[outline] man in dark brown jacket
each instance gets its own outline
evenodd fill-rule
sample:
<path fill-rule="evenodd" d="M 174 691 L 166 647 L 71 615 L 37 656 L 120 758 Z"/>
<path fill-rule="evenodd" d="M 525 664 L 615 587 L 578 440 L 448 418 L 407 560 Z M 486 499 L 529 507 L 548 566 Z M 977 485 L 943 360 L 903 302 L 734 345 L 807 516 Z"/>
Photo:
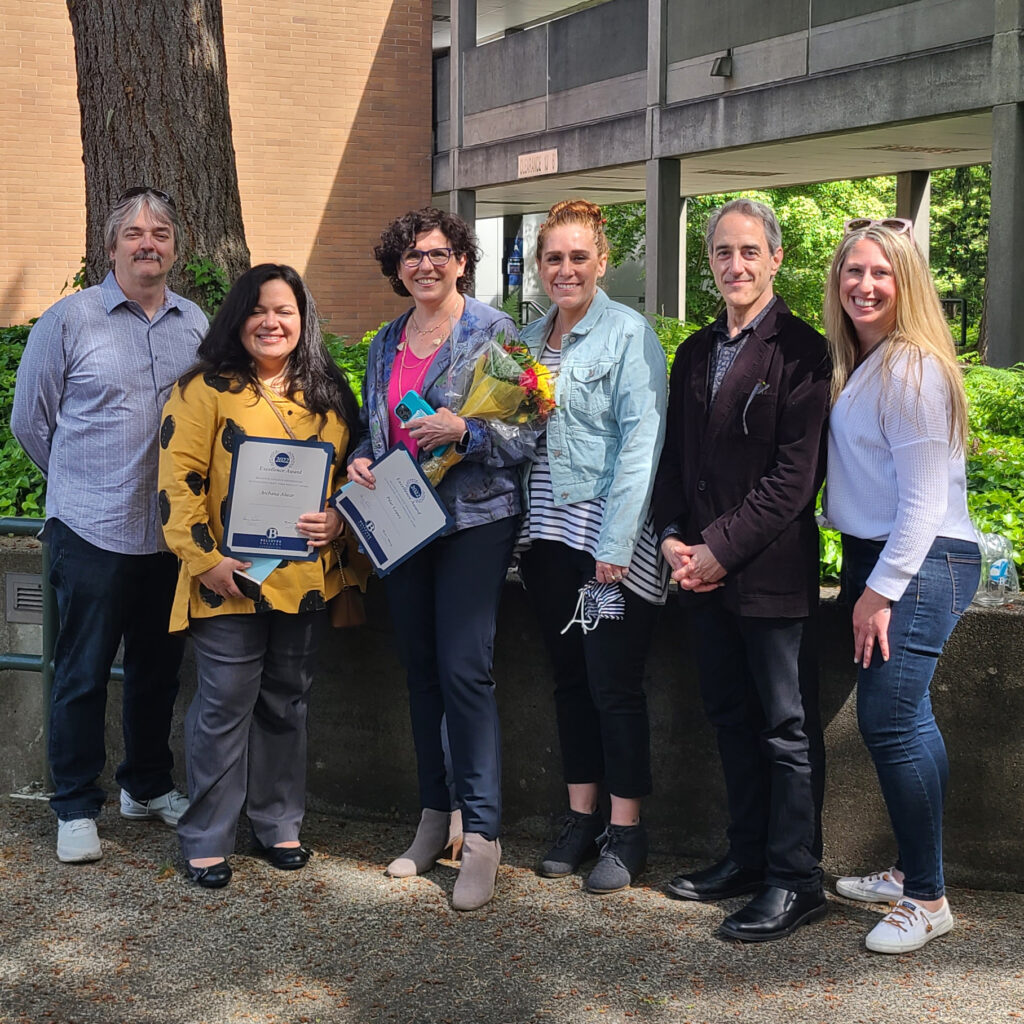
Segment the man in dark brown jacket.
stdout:
<path fill-rule="evenodd" d="M 747 198 L 728 203 L 712 216 L 708 230 L 708 259 L 727 309 L 717 321 L 688 338 L 678 349 L 671 374 L 666 439 L 654 489 L 655 526 L 692 621 L 703 703 L 717 738 L 724 771 L 730 819 L 727 856 L 709 868 L 675 877 L 667 888 L 676 897 L 706 901 L 755 892 L 751 903 L 722 921 L 721 936 L 758 942 L 780 938 L 826 913 L 820 862 L 824 750 L 819 717 L 815 614 L 818 602 L 818 533 L 814 517 L 814 498 L 823 478 L 829 371 L 825 340 L 774 295 L 773 282 L 783 256 L 779 224 L 770 208 Z"/>

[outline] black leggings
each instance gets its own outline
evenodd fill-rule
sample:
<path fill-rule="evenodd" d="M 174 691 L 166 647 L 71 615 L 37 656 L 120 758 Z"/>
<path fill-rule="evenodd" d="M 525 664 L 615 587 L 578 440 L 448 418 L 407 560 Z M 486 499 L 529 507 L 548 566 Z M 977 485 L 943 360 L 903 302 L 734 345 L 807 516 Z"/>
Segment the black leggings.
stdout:
<path fill-rule="evenodd" d="M 565 781 L 569 784 L 605 783 L 608 793 L 631 800 L 651 793 L 650 738 L 646 696 L 643 687 L 644 663 L 659 609 L 625 587 L 620 587 L 626 603 L 623 620 L 602 619 L 596 629 L 585 634 L 577 623 L 562 636 L 561 631 L 574 615 L 579 589 L 595 575 L 595 560 L 588 554 L 555 541 L 536 541 L 520 558 L 521 573 L 538 616 L 542 635 L 554 668 L 556 713 Z"/>

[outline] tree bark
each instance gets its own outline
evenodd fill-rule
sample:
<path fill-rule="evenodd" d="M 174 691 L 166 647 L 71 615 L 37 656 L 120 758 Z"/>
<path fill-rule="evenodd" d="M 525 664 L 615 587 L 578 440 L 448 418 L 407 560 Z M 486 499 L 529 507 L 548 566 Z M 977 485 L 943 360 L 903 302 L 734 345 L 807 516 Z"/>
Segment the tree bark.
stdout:
<path fill-rule="evenodd" d="M 75 43 L 87 203 L 86 284 L 95 284 L 105 276 L 110 264 L 103 242 L 103 223 L 116 198 L 127 188 L 148 184 L 173 196 L 183 229 L 178 244 L 178 260 L 168 284 L 200 302 L 200 296 L 183 267 L 193 257 L 206 258 L 223 267 L 232 281 L 251 264 L 242 220 L 228 97 L 221 0 L 67 0 Z"/>
<path fill-rule="evenodd" d="M 988 278 L 986 274 L 984 287 L 982 309 L 980 318 L 977 345 L 977 350 L 979 358 L 982 363 L 987 365 L 988 361 L 988 326 L 987 321 L 989 288 L 988 287 Z"/>

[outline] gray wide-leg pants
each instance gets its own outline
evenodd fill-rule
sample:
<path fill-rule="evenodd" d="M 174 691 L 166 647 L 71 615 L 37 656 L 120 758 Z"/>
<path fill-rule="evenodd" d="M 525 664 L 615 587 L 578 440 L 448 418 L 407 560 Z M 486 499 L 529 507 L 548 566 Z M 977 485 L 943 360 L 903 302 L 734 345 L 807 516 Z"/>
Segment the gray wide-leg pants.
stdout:
<path fill-rule="evenodd" d="M 308 701 L 319 641 L 325 621 L 324 611 L 292 614 L 272 611 L 258 614 L 224 615 L 190 621 L 197 672 L 197 691 L 185 718 L 186 767 L 190 803 L 177 828 L 185 859 L 232 855 L 238 819 L 244 805 L 257 841 L 266 846 L 298 839 L 305 806 Z"/>

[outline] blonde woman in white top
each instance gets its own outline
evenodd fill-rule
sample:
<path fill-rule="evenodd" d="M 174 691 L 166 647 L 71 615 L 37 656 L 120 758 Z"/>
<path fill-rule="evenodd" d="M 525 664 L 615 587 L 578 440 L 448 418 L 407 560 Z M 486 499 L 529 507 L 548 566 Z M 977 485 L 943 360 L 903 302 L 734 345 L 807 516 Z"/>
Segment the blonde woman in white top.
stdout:
<path fill-rule="evenodd" d="M 890 911 L 866 937 L 866 946 L 875 952 L 900 953 L 916 950 L 954 926 L 945 896 L 942 859 L 942 815 L 948 775 L 945 747 L 932 712 L 929 688 L 942 647 L 977 588 L 981 562 L 967 510 L 965 470 L 966 398 L 954 347 L 925 261 L 913 243 L 909 220 L 854 220 L 835 254 L 826 287 L 825 318 L 833 365 L 826 499 L 827 519 L 843 533 L 843 592 L 853 606 L 854 660 L 859 666 L 857 695 L 858 723 L 875 765 L 898 845 L 894 867 L 865 876 L 838 879 L 840 895 L 869 902 L 891 901 Z"/>

